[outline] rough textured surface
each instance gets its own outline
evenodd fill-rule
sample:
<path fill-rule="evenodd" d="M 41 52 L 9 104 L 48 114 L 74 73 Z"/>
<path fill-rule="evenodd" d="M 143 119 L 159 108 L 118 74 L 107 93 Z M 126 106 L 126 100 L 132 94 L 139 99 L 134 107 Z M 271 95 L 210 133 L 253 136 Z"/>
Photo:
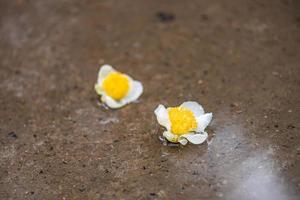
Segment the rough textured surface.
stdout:
<path fill-rule="evenodd" d="M 300 193 L 300 115 L 300 66 L 300 6 L 297 0 L 249 1 L 192 0 L 188 1 L 172 0 L 155 1 L 137 0 L 0 0 L 0 7 L 0 199 L 63 199 L 170 199 L 293 200 L 299 199 Z M 214 112 L 214 118 L 209 130 L 209 142 L 203 145 L 189 145 L 183 148 L 164 146 L 158 138 L 162 132 L 157 123 L 153 111 L 159 103 L 169 106 L 178 105 L 187 100 L 195 100 L 201 103 L 207 112 Z M 116 111 L 107 110 L 99 104 L 93 88 L 100 64 L 109 63 L 144 83 L 145 91 L 139 101 Z"/>

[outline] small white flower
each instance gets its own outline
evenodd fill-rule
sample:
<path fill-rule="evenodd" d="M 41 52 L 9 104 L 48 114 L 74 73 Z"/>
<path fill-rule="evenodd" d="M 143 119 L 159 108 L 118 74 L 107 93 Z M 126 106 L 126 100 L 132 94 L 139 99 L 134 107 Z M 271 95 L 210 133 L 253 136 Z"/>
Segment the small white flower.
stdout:
<path fill-rule="evenodd" d="M 119 108 L 133 101 L 137 100 L 143 91 L 143 87 L 141 82 L 134 80 L 129 76 L 125 74 L 119 72 L 114 69 L 109 65 L 103 65 L 99 70 L 97 83 L 95 85 L 96 94 L 101 95 L 101 101 L 111 108 Z"/>
<path fill-rule="evenodd" d="M 171 107 L 166 109 L 163 105 L 159 105 L 154 112 L 157 118 L 158 123 L 166 128 L 166 131 L 164 131 L 163 136 L 169 141 L 175 143 L 180 143 L 185 146 L 188 142 L 188 141 L 194 144 L 201 144 L 207 139 L 208 135 L 205 129 L 208 125 L 212 119 L 212 113 L 205 113 L 202 106 L 196 102 L 190 101 L 184 103 L 177 107 Z"/>

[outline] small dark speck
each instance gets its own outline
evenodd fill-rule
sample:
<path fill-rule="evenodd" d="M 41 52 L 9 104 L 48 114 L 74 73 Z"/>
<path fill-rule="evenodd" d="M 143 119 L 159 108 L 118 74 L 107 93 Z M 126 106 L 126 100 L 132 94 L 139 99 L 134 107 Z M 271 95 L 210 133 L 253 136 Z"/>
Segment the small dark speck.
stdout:
<path fill-rule="evenodd" d="M 284 0 L 281 2 L 285 5 L 290 5 L 291 3 L 292 2 L 288 0 Z"/>
<path fill-rule="evenodd" d="M 293 163 L 292 162 L 290 166 L 292 167 L 295 167 L 295 164 Z"/>
<path fill-rule="evenodd" d="M 156 196 L 156 193 L 148 193 L 152 196 Z"/>
<path fill-rule="evenodd" d="M 160 22 L 166 23 L 169 22 L 173 21 L 175 19 L 175 15 L 171 13 L 160 11 L 156 13 L 157 18 L 161 21 Z"/>
<path fill-rule="evenodd" d="M 67 164 L 67 162 L 65 161 L 63 161 L 63 164 Z"/>
<path fill-rule="evenodd" d="M 294 129 L 296 127 L 294 125 L 290 124 L 287 126 L 287 129 Z"/>
<path fill-rule="evenodd" d="M 112 142 L 116 143 L 120 141 L 119 140 L 117 139 Z"/>
<path fill-rule="evenodd" d="M 80 188 L 79 191 L 81 192 L 83 192 L 87 189 L 85 188 Z"/>
<path fill-rule="evenodd" d="M 201 16 L 202 20 L 206 20 L 204 21 L 208 20 L 208 16 L 206 14 L 202 14 Z"/>
<path fill-rule="evenodd" d="M 95 182 L 97 179 L 97 177 L 94 177 L 90 178 L 90 181 Z"/>
<path fill-rule="evenodd" d="M 79 89 L 78 85 L 74 85 L 73 88 L 75 90 Z"/>
<path fill-rule="evenodd" d="M 166 66 L 170 66 L 170 63 L 168 62 L 164 62 L 165 67 Z"/>
<path fill-rule="evenodd" d="M 13 131 L 9 133 L 8 132 L 8 136 L 10 136 L 12 138 L 17 139 L 18 138 L 17 134 Z"/>
<path fill-rule="evenodd" d="M 289 148 L 289 146 L 285 144 L 283 145 L 282 146 L 282 147 L 287 148 Z"/>
<path fill-rule="evenodd" d="M 273 126 L 276 128 L 280 127 L 276 124 L 276 125 Z"/>
<path fill-rule="evenodd" d="M 21 71 L 19 70 L 15 70 L 14 74 L 15 73 L 17 75 L 21 74 Z"/>
<path fill-rule="evenodd" d="M 32 136 L 35 138 L 38 136 L 35 134 Z"/>
<path fill-rule="evenodd" d="M 39 174 L 43 174 L 43 170 L 40 170 Z"/>
<path fill-rule="evenodd" d="M 34 193 L 34 191 L 29 192 L 31 193 L 32 196 Z"/>
<path fill-rule="evenodd" d="M 147 169 L 145 168 L 147 167 L 143 166 L 143 170 Z"/>

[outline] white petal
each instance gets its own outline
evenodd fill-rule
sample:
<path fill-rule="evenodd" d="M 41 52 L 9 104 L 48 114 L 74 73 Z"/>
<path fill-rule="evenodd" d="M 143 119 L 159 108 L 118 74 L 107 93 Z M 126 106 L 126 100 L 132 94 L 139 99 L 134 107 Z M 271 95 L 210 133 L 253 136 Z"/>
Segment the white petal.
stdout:
<path fill-rule="evenodd" d="M 143 91 L 143 86 L 141 82 L 132 80 L 130 85 L 130 89 L 126 97 L 123 97 L 125 98 L 121 100 L 125 102 L 126 103 L 127 103 L 137 100 L 139 98 Z"/>
<path fill-rule="evenodd" d="M 189 141 L 185 138 L 181 136 L 178 138 L 178 142 L 182 144 L 182 145 L 186 145 L 188 142 Z"/>
<path fill-rule="evenodd" d="M 203 133 L 198 133 L 194 134 L 194 133 L 182 135 L 183 136 L 180 136 L 185 138 L 190 142 L 194 144 L 200 144 L 202 143 L 207 139 L 208 135 L 206 132 L 201 132 Z"/>
<path fill-rule="evenodd" d="M 96 83 L 94 87 L 97 94 L 99 95 L 103 95 L 105 93 L 103 89 L 100 84 Z"/>
<path fill-rule="evenodd" d="M 112 98 L 108 96 L 105 94 L 104 93 L 101 97 L 102 102 L 103 102 L 109 107 L 114 109 L 119 108 L 125 105 L 126 103 L 118 101 L 116 101 Z"/>
<path fill-rule="evenodd" d="M 164 133 L 163 131 L 163 136 L 169 141 L 175 143 L 179 142 L 178 141 L 178 136 L 174 134 L 170 133 L 172 132 L 166 131 Z"/>
<path fill-rule="evenodd" d="M 158 123 L 163 126 L 168 130 L 172 129 L 171 128 L 171 126 L 168 113 L 167 109 L 162 105 L 159 105 L 155 110 L 154 112 L 157 118 Z"/>
<path fill-rule="evenodd" d="M 207 113 L 198 117 L 196 117 L 197 124 L 197 128 L 196 132 L 204 132 L 205 129 L 211 121 L 212 119 L 212 113 Z"/>
<path fill-rule="evenodd" d="M 180 107 L 183 107 L 189 109 L 194 113 L 195 117 L 197 117 L 204 114 L 204 110 L 202 106 L 201 105 L 194 101 L 187 101 L 180 105 Z"/>
<path fill-rule="evenodd" d="M 102 82 L 105 77 L 110 73 L 116 71 L 111 67 L 113 66 L 108 65 L 104 65 L 102 66 L 101 66 L 100 70 L 99 70 L 97 83 L 101 85 Z"/>

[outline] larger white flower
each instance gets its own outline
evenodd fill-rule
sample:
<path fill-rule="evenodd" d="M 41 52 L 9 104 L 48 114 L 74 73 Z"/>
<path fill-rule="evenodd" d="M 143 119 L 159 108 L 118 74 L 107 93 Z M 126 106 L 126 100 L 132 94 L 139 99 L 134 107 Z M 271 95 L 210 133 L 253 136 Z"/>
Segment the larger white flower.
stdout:
<path fill-rule="evenodd" d="M 133 101 L 137 100 L 143 91 L 143 87 L 141 82 L 134 80 L 129 76 L 125 74 L 119 72 L 114 69 L 109 65 L 103 65 L 99 70 L 97 83 L 95 85 L 96 94 L 101 95 L 101 101 L 111 108 L 119 108 Z"/>
<path fill-rule="evenodd" d="M 159 105 L 154 112 L 157 118 L 158 123 L 166 128 L 166 131 L 164 131 L 163 136 L 169 141 L 175 143 L 180 143 L 185 146 L 188 142 L 188 141 L 194 144 L 201 144 L 207 139 L 208 135 L 205 129 L 211 121 L 212 117 L 212 113 L 205 113 L 202 106 L 196 102 L 190 101 L 184 103 L 177 107 L 171 107 L 166 109 L 163 105 Z"/>

